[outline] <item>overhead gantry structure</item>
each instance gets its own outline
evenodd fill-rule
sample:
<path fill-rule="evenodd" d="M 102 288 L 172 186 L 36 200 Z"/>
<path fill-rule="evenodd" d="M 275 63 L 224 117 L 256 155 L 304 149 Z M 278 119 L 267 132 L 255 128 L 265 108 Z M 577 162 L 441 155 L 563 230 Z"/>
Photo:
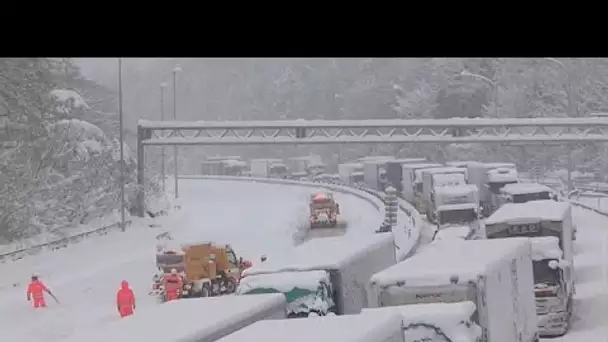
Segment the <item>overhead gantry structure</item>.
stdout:
<path fill-rule="evenodd" d="M 445 119 L 347 120 L 332 121 L 318 120 L 266 121 L 157 121 L 139 120 L 138 125 L 137 162 L 137 178 L 139 186 L 138 199 L 138 213 L 143 217 L 144 209 L 144 146 L 249 145 L 295 144 L 348 144 L 429 143 L 439 144 L 462 143 L 541 144 L 567 144 L 608 141 L 608 118 L 593 117 L 591 118 L 567 118 L 479 119 L 459 118 Z"/>

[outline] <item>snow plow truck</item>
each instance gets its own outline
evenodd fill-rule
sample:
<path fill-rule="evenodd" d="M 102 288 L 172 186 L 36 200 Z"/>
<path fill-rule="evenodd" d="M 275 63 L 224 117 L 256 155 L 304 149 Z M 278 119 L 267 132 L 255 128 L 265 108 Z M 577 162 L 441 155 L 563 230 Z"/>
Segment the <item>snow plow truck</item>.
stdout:
<path fill-rule="evenodd" d="M 338 204 L 331 193 L 317 193 L 310 196 L 310 211 L 309 220 L 311 229 L 318 228 L 332 228 L 344 225 L 339 221 L 340 212 L 340 208 Z"/>
<path fill-rule="evenodd" d="M 153 278 L 153 288 L 150 294 L 158 296 L 160 302 L 164 302 L 166 297 L 164 286 L 164 277 L 170 274 L 171 270 L 175 269 L 182 278 L 183 287 L 179 293 L 179 298 L 211 297 L 234 293 L 238 284 L 243 270 L 251 266 L 251 262 L 238 258 L 230 245 L 222 245 L 209 242 L 181 246 L 181 250 L 160 250 L 156 256 L 156 264 L 159 271 Z"/>

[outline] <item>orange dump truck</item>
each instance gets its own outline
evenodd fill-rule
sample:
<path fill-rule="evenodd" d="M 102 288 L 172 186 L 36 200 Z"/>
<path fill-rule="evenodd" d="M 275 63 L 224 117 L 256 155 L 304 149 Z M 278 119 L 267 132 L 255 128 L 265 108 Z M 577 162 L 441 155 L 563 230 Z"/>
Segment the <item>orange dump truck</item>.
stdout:
<path fill-rule="evenodd" d="M 242 271 L 252 264 L 237 257 L 230 245 L 222 245 L 209 242 L 205 243 L 195 244 L 182 246 L 181 251 L 160 251 L 156 256 L 156 263 L 160 273 L 155 275 L 152 294 L 159 295 L 162 299 L 166 295 L 163 283 L 164 277 L 171 273 L 172 268 L 176 270 L 183 280 L 183 287 L 180 292 L 180 298 L 204 297 L 215 296 L 233 293 L 240 280 Z"/>

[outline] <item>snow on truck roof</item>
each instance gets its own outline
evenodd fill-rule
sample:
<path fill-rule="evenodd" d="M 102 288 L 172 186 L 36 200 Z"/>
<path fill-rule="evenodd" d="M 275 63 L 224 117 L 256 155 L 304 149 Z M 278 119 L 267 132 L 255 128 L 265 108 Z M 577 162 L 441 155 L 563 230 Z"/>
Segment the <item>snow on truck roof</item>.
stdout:
<path fill-rule="evenodd" d="M 496 263 L 515 251 L 530 244 L 527 238 L 510 238 L 508 239 L 478 240 L 453 240 L 448 243 L 440 243 L 427 245 L 411 257 L 401 262 L 373 275 L 369 281 L 373 284 L 379 286 L 387 286 L 405 282 L 405 286 L 429 286 L 450 284 L 450 276 L 457 276 L 460 284 L 476 279 L 478 275 L 483 274 L 490 265 Z"/>
<path fill-rule="evenodd" d="M 403 319 L 397 314 L 369 314 L 363 315 L 327 316 L 302 319 L 270 320 L 260 321 L 218 340 L 217 342 L 253 342 L 262 341 L 271 342 L 275 341 L 304 342 L 318 341 L 345 342 L 385 341 L 394 335 L 396 331 L 401 331 Z"/>
<path fill-rule="evenodd" d="M 401 166 L 405 169 L 413 169 L 415 170 L 429 168 L 437 168 L 442 166 L 441 164 L 431 163 L 416 163 L 414 164 L 404 164 Z"/>
<path fill-rule="evenodd" d="M 551 200 L 539 200 L 537 201 L 531 201 L 524 203 L 507 203 L 502 206 L 495 212 L 491 216 L 486 219 L 486 225 L 499 224 L 503 223 L 510 224 L 514 224 L 533 223 L 543 221 L 562 221 L 570 211 L 570 204 L 567 202 L 558 202 Z"/>
<path fill-rule="evenodd" d="M 420 322 L 443 322 L 442 329 L 460 324 L 464 321 L 470 320 L 476 309 L 476 305 L 472 302 L 466 300 L 465 302 L 445 303 L 434 303 L 416 304 L 375 308 L 363 308 L 361 314 L 365 315 L 370 313 L 381 312 L 393 313 L 401 315 L 404 321 L 404 325 Z"/>
<path fill-rule="evenodd" d="M 240 280 L 240 281 L 236 294 L 244 294 L 253 289 L 266 288 L 276 289 L 278 291 L 286 293 L 292 290 L 296 287 L 312 291 L 316 291 L 321 283 L 330 284 L 329 273 L 325 271 L 311 271 L 309 272 L 287 272 L 266 274 L 248 275 Z"/>
<path fill-rule="evenodd" d="M 393 234 L 386 233 L 360 236 L 346 236 L 330 237 L 310 240 L 298 246 L 289 254 L 285 255 L 278 259 L 270 259 L 263 263 L 254 266 L 244 271 L 244 275 L 264 274 L 291 271 L 306 271 L 317 270 L 338 269 L 343 265 L 348 263 L 352 260 L 358 258 L 370 250 L 386 244 L 394 244 Z"/>
<path fill-rule="evenodd" d="M 110 341 L 123 342 L 155 342 L 178 341 L 196 341 L 215 336 L 232 325 L 241 324 L 241 327 L 251 321 L 251 317 L 260 313 L 287 304 L 284 294 L 273 293 L 247 296 L 230 296 L 199 298 L 166 302 L 142 311 L 132 316 L 106 324 L 93 333 L 88 330 L 81 336 L 75 335 L 65 342 L 105 342 Z M 176 322 L 175 330 L 168 326 L 166 322 Z"/>
<path fill-rule="evenodd" d="M 512 184 L 507 184 L 500 190 L 507 194 L 514 195 L 527 194 L 543 192 L 553 192 L 553 189 L 547 186 L 537 183 L 510 183 Z"/>
<path fill-rule="evenodd" d="M 435 167 L 437 168 L 433 168 L 423 169 L 422 172 L 425 173 L 437 174 L 454 173 L 466 173 L 467 169 L 466 168 L 454 167 Z"/>
<path fill-rule="evenodd" d="M 559 238 L 552 236 L 547 236 L 543 237 L 539 237 L 529 238 L 532 246 L 532 256 L 533 260 L 538 261 L 546 259 L 561 259 L 563 254 L 561 249 L 559 245 Z"/>
<path fill-rule="evenodd" d="M 452 196 L 462 196 L 467 195 L 473 192 L 478 192 L 478 187 L 473 184 L 459 184 L 459 185 L 439 187 L 434 189 L 437 195 Z"/>

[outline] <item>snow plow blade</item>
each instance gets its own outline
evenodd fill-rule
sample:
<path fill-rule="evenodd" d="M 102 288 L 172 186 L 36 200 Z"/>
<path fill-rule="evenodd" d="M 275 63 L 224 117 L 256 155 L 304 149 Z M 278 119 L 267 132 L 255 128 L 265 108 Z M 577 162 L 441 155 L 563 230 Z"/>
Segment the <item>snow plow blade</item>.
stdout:
<path fill-rule="evenodd" d="M 310 225 L 310 229 L 324 229 L 333 228 L 344 229 L 348 226 L 347 222 L 337 220 L 339 221 L 333 222 L 312 222 Z"/>

